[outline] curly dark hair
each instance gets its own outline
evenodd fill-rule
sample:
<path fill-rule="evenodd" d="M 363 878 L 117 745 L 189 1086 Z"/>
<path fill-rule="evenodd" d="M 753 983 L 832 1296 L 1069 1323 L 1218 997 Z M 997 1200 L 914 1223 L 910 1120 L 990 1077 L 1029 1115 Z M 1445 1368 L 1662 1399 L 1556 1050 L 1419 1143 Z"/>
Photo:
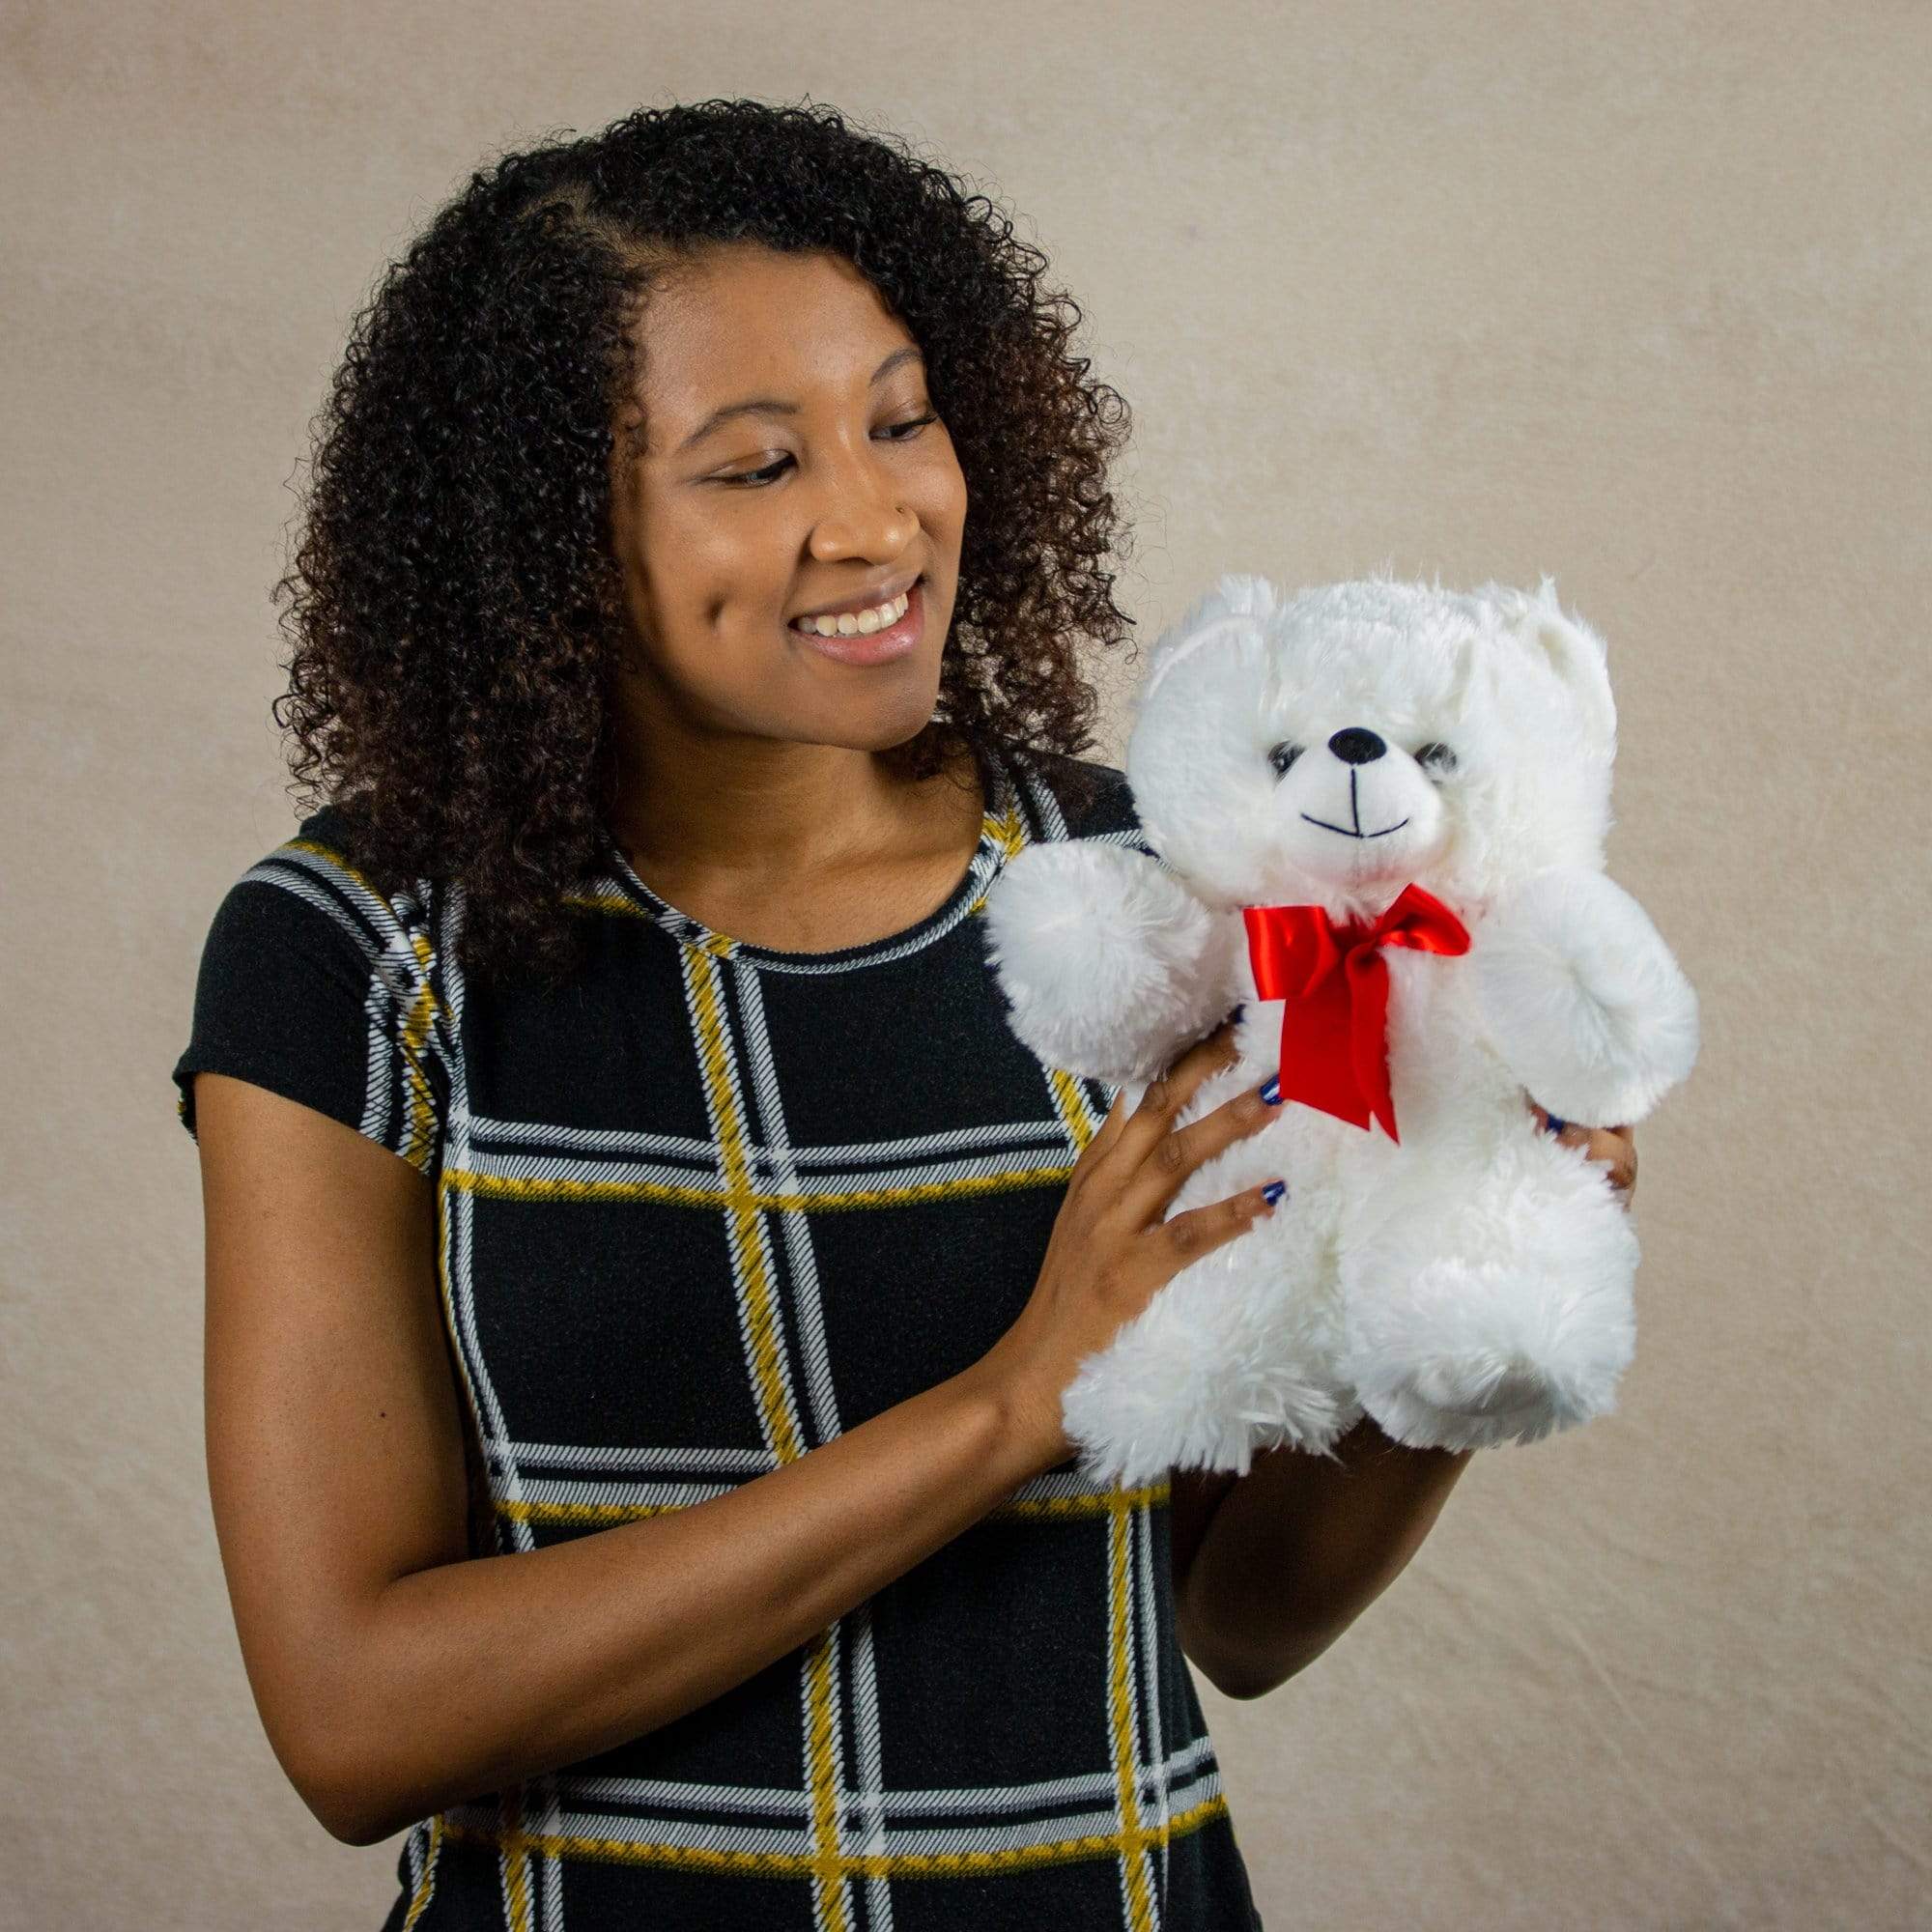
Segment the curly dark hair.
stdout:
<path fill-rule="evenodd" d="M 715 99 L 636 111 L 589 137 L 550 139 L 476 172 L 377 283 L 318 415 L 293 566 L 274 587 L 290 686 L 272 706 L 304 804 L 336 806 L 371 882 L 385 892 L 423 878 L 460 881 L 468 907 L 459 952 L 466 973 L 520 969 L 554 983 L 580 964 L 582 932 L 565 899 L 592 873 L 614 803 L 612 670 L 631 648 L 610 520 L 610 456 L 639 372 L 637 325 L 648 296 L 715 244 L 751 241 L 781 251 L 837 250 L 872 282 L 918 341 L 970 498 L 952 621 L 933 723 L 881 757 L 909 779 L 943 770 L 959 742 L 988 733 L 1072 760 L 1090 749 L 1096 697 L 1078 662 L 1082 640 L 1120 644 L 1133 623 L 1114 603 L 1108 554 L 1126 554 L 1105 473 L 1131 424 L 1125 401 L 1067 349 L 1082 311 L 1038 282 L 1047 261 L 995 206 L 891 137 L 856 129 L 833 107 Z M 1068 763 L 1055 774 L 1085 797 L 1084 772 Z"/>

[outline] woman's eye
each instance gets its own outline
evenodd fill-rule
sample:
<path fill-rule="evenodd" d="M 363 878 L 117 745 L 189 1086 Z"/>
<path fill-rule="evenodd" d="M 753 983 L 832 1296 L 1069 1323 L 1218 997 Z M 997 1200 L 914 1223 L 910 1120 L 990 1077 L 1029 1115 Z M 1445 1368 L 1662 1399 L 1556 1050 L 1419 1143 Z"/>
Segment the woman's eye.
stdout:
<path fill-rule="evenodd" d="M 1412 756 L 1433 775 L 1447 773 L 1455 769 L 1458 761 L 1453 749 L 1435 740 L 1417 748 Z"/>
<path fill-rule="evenodd" d="M 1271 748 L 1267 755 L 1278 776 L 1285 776 L 1293 762 L 1301 753 L 1302 748 L 1283 741 Z"/>
<path fill-rule="evenodd" d="M 749 485 L 761 486 L 777 477 L 791 460 L 788 456 L 758 470 L 724 476 L 717 479 L 729 485 Z M 913 436 L 901 432 L 917 432 L 939 419 L 935 412 L 914 419 L 889 426 L 885 433 L 891 441 L 910 441 Z"/>
<path fill-rule="evenodd" d="M 774 464 L 758 470 L 723 476 L 719 480 L 730 485 L 759 484 L 774 478 L 782 471 L 784 464 L 790 458 L 784 458 Z"/>

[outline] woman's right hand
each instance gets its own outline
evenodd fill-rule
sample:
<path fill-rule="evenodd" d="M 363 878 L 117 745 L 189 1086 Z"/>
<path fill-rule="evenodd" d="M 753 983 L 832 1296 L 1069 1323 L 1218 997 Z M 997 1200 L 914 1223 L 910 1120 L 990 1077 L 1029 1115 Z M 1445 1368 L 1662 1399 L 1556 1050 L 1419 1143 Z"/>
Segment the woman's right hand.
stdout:
<path fill-rule="evenodd" d="M 1122 1324 L 1136 1316 L 1184 1264 L 1243 1232 L 1274 1208 L 1264 1197 L 1264 1183 L 1164 1219 L 1165 1210 L 1184 1179 L 1201 1164 L 1279 1114 L 1251 1087 L 1178 1130 L 1174 1124 L 1204 1081 L 1235 1062 L 1233 1018 L 1181 1054 L 1165 1075 L 1150 1084 L 1131 1115 L 1122 1111 L 1120 1095 L 1073 1169 L 1033 1295 L 1013 1325 L 976 1367 L 995 1382 L 1018 1427 L 1036 1436 L 1040 1469 L 1051 1468 L 1074 1453 L 1062 1422 L 1062 1396 L 1085 1357 L 1107 1347 Z"/>

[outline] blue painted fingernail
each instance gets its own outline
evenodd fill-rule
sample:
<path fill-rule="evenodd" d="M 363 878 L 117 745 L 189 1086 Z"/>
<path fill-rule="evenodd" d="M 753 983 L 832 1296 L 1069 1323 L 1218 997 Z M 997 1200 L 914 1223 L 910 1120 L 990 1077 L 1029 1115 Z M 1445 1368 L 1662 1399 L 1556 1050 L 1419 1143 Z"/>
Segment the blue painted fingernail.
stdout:
<path fill-rule="evenodd" d="M 1278 1105 L 1282 1101 L 1278 1074 L 1270 1076 L 1259 1091 L 1264 1101 L 1270 1105 Z"/>
<path fill-rule="evenodd" d="M 1548 1117 L 1547 1123 L 1548 1130 L 1559 1135 L 1564 1130 L 1568 1123 L 1552 1114 Z"/>
<path fill-rule="evenodd" d="M 1271 1205 L 1279 1201 L 1286 1192 L 1286 1183 L 1278 1179 L 1265 1185 L 1262 1191 L 1264 1199 Z"/>

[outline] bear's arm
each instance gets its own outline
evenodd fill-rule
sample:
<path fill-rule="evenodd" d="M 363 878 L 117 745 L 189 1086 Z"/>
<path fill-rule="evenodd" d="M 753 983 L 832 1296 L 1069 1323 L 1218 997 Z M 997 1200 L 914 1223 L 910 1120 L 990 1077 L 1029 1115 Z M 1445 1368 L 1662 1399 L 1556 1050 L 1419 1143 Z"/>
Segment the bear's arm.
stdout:
<path fill-rule="evenodd" d="M 1242 995 L 1237 976 L 1239 924 L 1198 899 L 1177 876 L 1147 854 L 1090 838 L 1034 844 L 1014 856 L 989 890 L 985 906 L 989 956 L 1009 1004 L 1012 1030 L 1044 1064 L 1119 1086 L 1145 1081 L 1163 1071 L 1179 1050 L 1220 1021 Z"/>
<path fill-rule="evenodd" d="M 1526 879 L 1507 893 L 1474 929 L 1469 959 L 1480 1012 L 1493 1047 L 1534 1100 L 1563 1120 L 1602 1126 L 1635 1123 L 1690 1070 L 1698 1045 L 1697 999 L 1672 954 L 1638 901 L 1601 872 L 1561 867 Z"/>

